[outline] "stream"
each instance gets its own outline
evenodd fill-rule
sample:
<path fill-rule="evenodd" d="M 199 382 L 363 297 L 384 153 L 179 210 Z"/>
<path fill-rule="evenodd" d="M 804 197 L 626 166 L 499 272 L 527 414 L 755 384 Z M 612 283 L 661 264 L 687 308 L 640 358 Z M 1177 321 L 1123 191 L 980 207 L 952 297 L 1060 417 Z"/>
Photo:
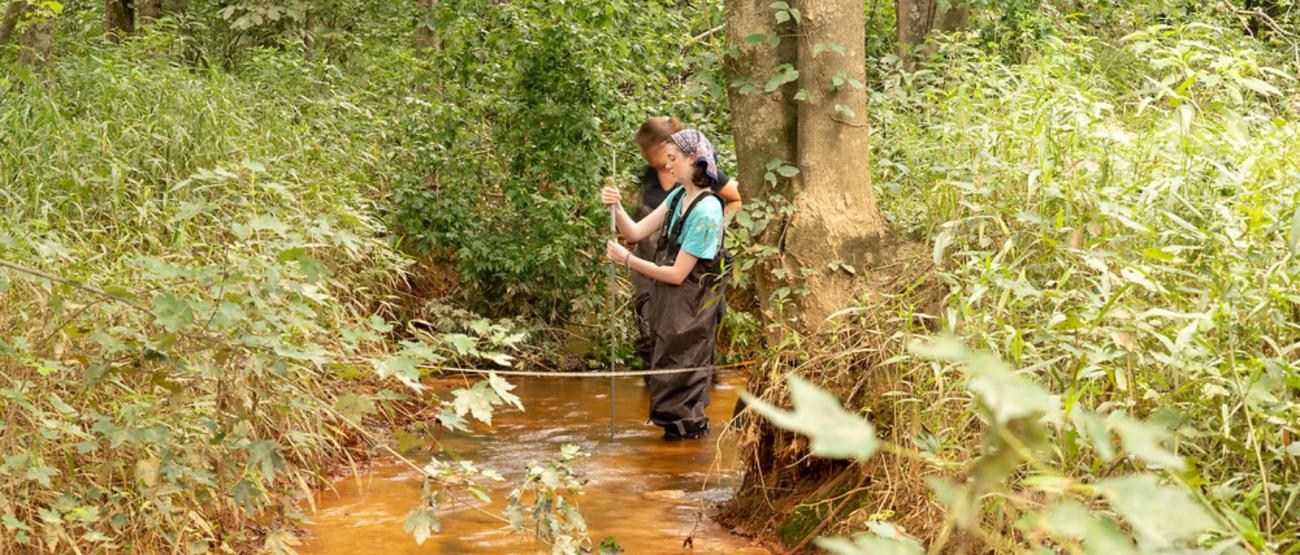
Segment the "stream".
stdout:
<path fill-rule="evenodd" d="M 309 520 L 299 553 L 325 555 L 463 553 L 544 553 L 546 548 L 527 531 L 513 534 L 505 523 L 466 506 L 471 503 L 490 513 L 500 516 L 508 492 L 521 481 L 526 464 L 556 458 L 562 444 L 577 444 L 587 456 L 572 464 L 583 479 L 589 480 L 579 501 L 593 545 L 613 535 L 628 554 L 679 552 L 761 554 L 770 553 L 729 532 L 706 516 L 699 518 L 702 503 L 707 516 L 718 503 L 729 498 L 739 481 L 732 436 L 719 439 L 719 431 L 731 415 L 745 376 L 724 371 L 721 384 L 713 389 L 708 412 L 714 431 L 706 440 L 662 441 L 660 429 L 647 423 L 649 397 L 639 376 L 615 380 L 615 441 L 609 438 L 609 379 L 517 378 L 510 380 L 526 409 L 498 408 L 490 428 L 479 424 L 473 433 L 446 433 L 441 444 L 481 467 L 500 472 L 507 480 L 482 484 L 491 489 L 491 503 L 481 503 L 466 495 L 458 496 L 458 506 L 441 509 L 442 531 L 419 546 L 402 528 L 407 514 L 418 503 L 421 491 L 421 474 L 391 458 L 382 459 L 358 476 L 335 481 L 333 489 L 316 494 L 317 512 L 307 512 Z M 693 550 L 683 549 L 683 542 L 693 531 Z"/>

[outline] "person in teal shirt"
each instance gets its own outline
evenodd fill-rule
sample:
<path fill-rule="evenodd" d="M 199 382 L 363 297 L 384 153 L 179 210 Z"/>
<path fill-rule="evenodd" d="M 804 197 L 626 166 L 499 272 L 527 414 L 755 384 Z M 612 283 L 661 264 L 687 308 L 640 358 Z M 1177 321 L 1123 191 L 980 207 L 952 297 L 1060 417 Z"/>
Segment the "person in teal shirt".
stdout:
<path fill-rule="evenodd" d="M 653 260 L 638 257 L 612 238 L 607 245 L 607 258 L 654 280 L 647 309 L 653 343 L 651 369 L 694 369 L 683 372 L 650 376 L 650 421 L 665 429 L 665 439 L 686 439 L 706 436 L 709 429 L 705 408 L 708 404 L 718 320 L 726 281 L 726 252 L 722 245 L 723 229 L 723 206 L 713 191 L 719 179 L 713 145 L 696 129 L 686 129 L 673 134 L 666 143 L 669 166 L 678 183 L 663 203 L 640 221 L 633 221 L 622 207 L 620 190 L 612 186 L 602 189 L 602 203 L 616 208 L 617 227 L 627 241 L 640 241 L 659 228 L 660 236 Z"/>

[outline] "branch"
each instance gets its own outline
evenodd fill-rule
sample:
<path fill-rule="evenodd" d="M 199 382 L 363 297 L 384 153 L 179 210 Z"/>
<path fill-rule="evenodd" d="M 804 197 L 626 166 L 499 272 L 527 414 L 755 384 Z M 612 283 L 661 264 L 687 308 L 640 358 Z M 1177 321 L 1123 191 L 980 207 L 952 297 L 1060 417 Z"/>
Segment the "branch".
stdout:
<path fill-rule="evenodd" d="M 17 272 L 68 285 L 97 295 L 112 300 L 117 301 L 147 314 L 154 314 L 148 308 L 128 298 L 108 292 L 102 289 L 59 276 L 23 266 L 0 258 L 0 266 Z"/>

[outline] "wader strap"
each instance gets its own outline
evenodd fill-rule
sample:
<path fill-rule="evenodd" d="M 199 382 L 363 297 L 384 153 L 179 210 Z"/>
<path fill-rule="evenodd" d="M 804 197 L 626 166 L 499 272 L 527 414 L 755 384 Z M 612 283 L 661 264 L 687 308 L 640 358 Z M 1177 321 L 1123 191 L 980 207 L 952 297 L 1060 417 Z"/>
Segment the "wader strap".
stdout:
<path fill-rule="evenodd" d="M 672 229 L 669 229 L 666 238 L 671 244 L 681 245 L 680 237 L 685 223 L 692 212 L 701 201 L 708 197 L 716 197 L 716 194 L 707 189 L 696 198 L 682 215 L 673 221 Z M 670 215 L 675 215 L 677 207 L 681 198 L 685 196 L 685 193 L 674 197 L 673 202 L 669 204 Z"/>

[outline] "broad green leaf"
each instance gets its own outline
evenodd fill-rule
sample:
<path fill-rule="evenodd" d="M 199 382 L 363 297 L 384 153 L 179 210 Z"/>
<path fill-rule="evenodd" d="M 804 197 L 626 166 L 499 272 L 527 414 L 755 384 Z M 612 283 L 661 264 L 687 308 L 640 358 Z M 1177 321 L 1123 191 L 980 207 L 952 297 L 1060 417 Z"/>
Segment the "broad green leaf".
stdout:
<path fill-rule="evenodd" d="M 24 475 L 25 479 L 38 482 L 42 487 L 51 487 L 51 478 L 62 473 L 57 469 L 39 464 L 29 467 Z"/>
<path fill-rule="evenodd" d="M 481 381 L 468 389 L 458 389 L 452 392 L 454 397 L 453 405 L 457 414 L 462 416 L 469 414 L 484 423 L 490 425 L 493 411 L 492 406 L 500 402 L 499 398 L 488 386 L 487 381 Z"/>
<path fill-rule="evenodd" d="M 153 305 L 156 312 L 156 322 L 169 331 L 174 332 L 194 324 L 194 311 L 188 303 L 171 293 L 167 293 L 154 298 Z"/>
<path fill-rule="evenodd" d="M 780 64 L 774 70 L 774 74 L 767 82 L 764 87 L 765 92 L 772 92 L 779 88 L 783 85 L 797 80 L 799 77 L 799 71 L 795 69 L 793 65 L 789 64 Z"/>
<path fill-rule="evenodd" d="M 874 534 L 857 534 L 852 539 L 841 537 L 819 537 L 814 540 L 814 544 L 827 551 L 839 555 L 920 555 L 925 553 L 925 549 L 913 539 L 904 537 L 892 538 Z"/>
<path fill-rule="evenodd" d="M 1095 487 L 1110 501 L 1112 506 L 1134 530 L 1144 548 L 1170 548 L 1180 540 L 1216 527 L 1216 522 L 1186 491 L 1180 488 L 1161 484 L 1155 476 L 1148 474 L 1139 474 L 1100 481 Z"/>
<path fill-rule="evenodd" d="M 998 424 L 1005 424 L 1018 418 L 1041 417 L 1051 420 L 1059 420 L 1060 400 L 1038 385 L 1012 372 L 1008 365 L 991 354 L 971 352 L 955 338 L 945 336 L 927 343 L 913 342 L 909 347 L 912 352 L 920 357 L 963 363 L 968 378 L 967 387 Z"/>
<path fill-rule="evenodd" d="M 263 550 L 272 555 L 294 555 L 298 552 L 293 548 L 302 545 L 302 541 L 290 530 L 279 530 L 268 535 L 264 541 Z"/>
<path fill-rule="evenodd" d="M 1128 453 L 1153 466 L 1181 471 L 1186 468 L 1183 458 L 1164 448 L 1161 443 L 1171 438 L 1172 434 L 1158 426 L 1134 419 L 1120 413 L 1113 413 L 1107 417 L 1107 424 L 1119 435 L 1123 449 Z"/>
<path fill-rule="evenodd" d="M 1258 79 L 1246 77 L 1240 77 L 1237 81 L 1247 88 L 1257 93 L 1267 96 L 1281 96 L 1282 94 L 1280 90 L 1274 86 L 1264 81 Z"/>
<path fill-rule="evenodd" d="M 334 407 L 343 417 L 352 422 L 358 422 L 364 417 L 375 413 L 377 409 L 373 399 L 366 395 L 359 395 L 350 392 L 338 397 L 335 402 Z"/>
<path fill-rule="evenodd" d="M 453 348 L 459 356 L 467 356 L 476 352 L 477 340 L 467 335 L 456 333 L 458 334 L 446 334 L 442 336 L 442 340 Z"/>
<path fill-rule="evenodd" d="M 435 533 L 442 532 L 442 523 L 438 519 L 438 515 L 432 511 L 426 511 L 421 508 L 417 508 L 407 515 L 406 523 L 402 523 L 402 530 L 414 537 L 416 545 L 423 545 L 426 540 Z"/>
<path fill-rule="evenodd" d="M 813 454 L 833 458 L 865 460 L 875 452 L 877 445 L 873 426 L 861 417 L 845 411 L 832 395 L 797 376 L 790 374 L 787 379 L 794 408 L 793 412 L 785 411 L 747 393 L 741 394 L 750 407 L 779 427 L 806 435 L 811 439 L 810 447 Z"/>
<path fill-rule="evenodd" d="M 504 402 L 514 406 L 520 410 L 524 410 L 521 400 L 515 395 L 509 392 L 516 387 L 509 383 L 494 372 L 490 372 L 488 381 L 491 388 L 499 397 Z"/>

